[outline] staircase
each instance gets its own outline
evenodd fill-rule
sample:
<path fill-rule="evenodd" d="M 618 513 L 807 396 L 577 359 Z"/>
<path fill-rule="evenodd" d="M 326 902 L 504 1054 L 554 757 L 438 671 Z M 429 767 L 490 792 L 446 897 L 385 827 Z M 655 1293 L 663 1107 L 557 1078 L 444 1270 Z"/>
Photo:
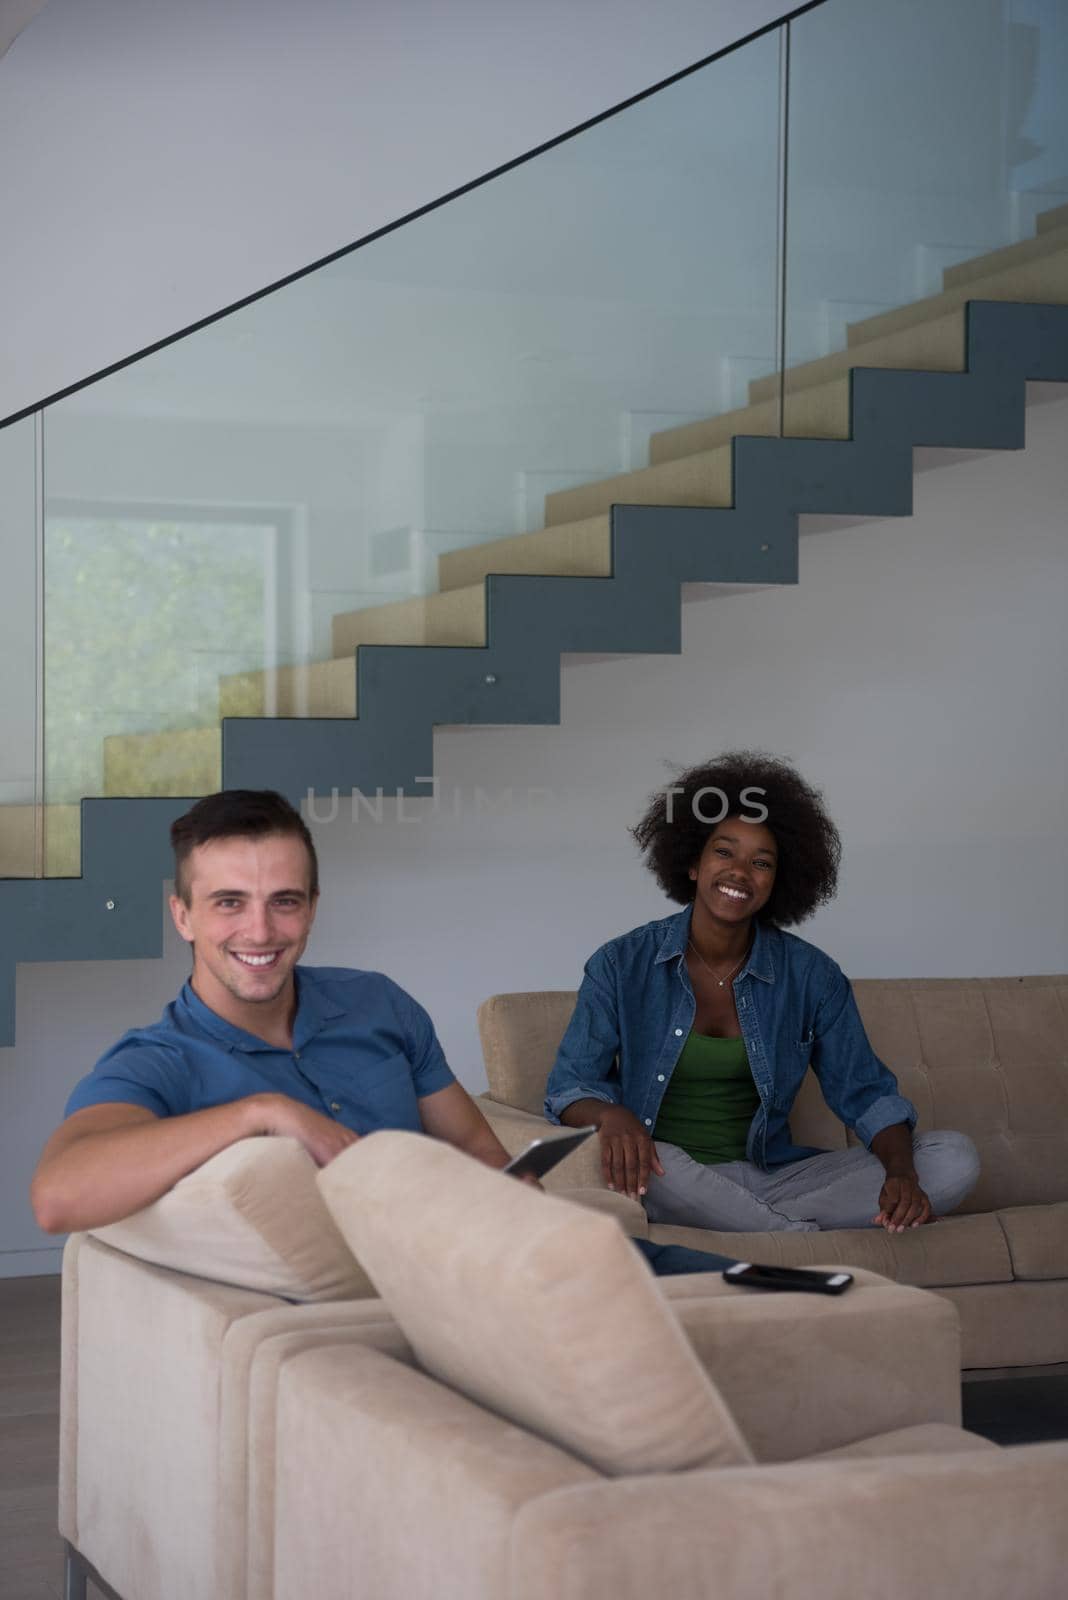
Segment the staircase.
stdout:
<path fill-rule="evenodd" d="M 14 1037 L 14 977 L 16 961 L 143 957 L 161 954 L 160 881 L 171 872 L 166 828 L 195 796 L 225 786 L 279 788 L 293 799 L 340 790 L 415 792 L 432 769 L 432 729 L 444 725 L 558 722 L 561 653 L 679 652 L 681 583 L 776 584 L 797 581 L 798 514 L 817 512 L 884 518 L 911 513 L 914 446 L 1014 450 L 1024 445 L 1025 382 L 1068 382 L 1068 204 L 1040 217 L 1036 237 L 947 269 L 942 293 L 851 325 L 845 350 L 789 370 L 783 387 L 774 373 L 751 382 L 745 409 L 654 435 L 647 468 L 547 496 L 544 530 L 450 552 L 439 560 L 440 593 L 335 617 L 330 660 L 220 680 L 220 727 L 112 737 L 105 741 L 105 797 L 81 804 L 81 876 L 0 882 L 0 1044 Z M 77 872 L 74 807 L 46 807 L 46 871 Z"/>
<path fill-rule="evenodd" d="M 219 684 L 219 720 L 266 717 L 272 705 L 278 718 L 355 719 L 360 650 L 376 646 L 487 648 L 488 580 L 493 574 L 608 579 L 613 573 L 610 521 L 613 506 L 729 508 L 734 504 L 734 441 L 780 434 L 780 412 L 785 411 L 785 433 L 809 439 L 848 440 L 851 436 L 851 373 L 857 366 L 959 373 L 965 371 L 966 307 L 969 300 L 1048 303 L 1068 302 L 1068 208 L 1068 204 L 1039 217 L 1036 237 L 947 269 L 942 293 L 851 325 L 846 350 L 788 371 L 783 400 L 777 373 L 752 381 L 747 408 L 653 435 L 648 468 L 546 496 L 543 530 L 450 552 L 439 558 L 439 593 L 335 616 L 331 660 L 224 677 Z M 105 794 L 186 795 L 213 791 L 222 781 L 222 746 L 217 728 L 115 737 L 105 742 Z M 784 581 L 763 574 L 758 581 Z M 364 677 L 372 663 L 363 657 Z M 501 715 L 500 721 L 529 719 Z"/>

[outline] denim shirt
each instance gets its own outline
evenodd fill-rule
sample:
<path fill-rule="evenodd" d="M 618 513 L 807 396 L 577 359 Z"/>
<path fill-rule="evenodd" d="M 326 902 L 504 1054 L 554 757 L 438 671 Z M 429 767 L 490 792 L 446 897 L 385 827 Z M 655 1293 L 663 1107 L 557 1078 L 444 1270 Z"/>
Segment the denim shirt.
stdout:
<path fill-rule="evenodd" d="M 760 1102 L 747 1136 L 747 1159 L 766 1169 L 820 1152 L 793 1144 L 787 1120 L 808 1065 L 816 1072 L 828 1107 L 867 1145 L 885 1126 L 916 1122 L 916 1108 L 899 1093 L 895 1076 L 871 1049 L 848 981 L 836 963 L 814 946 L 773 926 L 757 924 L 749 958 L 732 985 L 742 1035 Z M 685 962 L 692 907 L 645 925 L 600 947 L 588 961 L 573 1017 L 564 1036 L 546 1088 L 545 1114 L 558 1123 L 562 1109 L 578 1099 L 593 1098 L 628 1107 L 651 1132 L 673 1071 L 694 1021 L 696 1004 Z"/>

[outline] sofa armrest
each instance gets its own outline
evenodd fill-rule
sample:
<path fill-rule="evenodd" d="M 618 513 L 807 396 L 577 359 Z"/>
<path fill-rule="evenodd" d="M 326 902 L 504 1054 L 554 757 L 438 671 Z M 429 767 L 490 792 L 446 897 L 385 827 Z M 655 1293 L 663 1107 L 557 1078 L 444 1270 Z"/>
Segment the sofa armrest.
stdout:
<path fill-rule="evenodd" d="M 339 1600 L 358 1594 L 381 1600 L 425 1600 L 446 1595 L 472 1600 L 500 1600 L 506 1595 L 510 1538 L 516 1507 L 556 1488 L 598 1480 L 598 1474 L 563 1449 L 477 1405 L 448 1386 L 368 1346 L 346 1341 L 294 1356 L 281 1369 L 277 1390 L 274 1595 Z M 249 1449 L 256 1454 L 260 1440 L 253 1435 Z"/>
<path fill-rule="evenodd" d="M 568 1487 L 521 1507 L 515 1520 L 509 1600 L 586 1600 L 592 1593 L 618 1600 L 647 1600 L 653 1595 L 788 1596 L 794 1600 L 900 1600 L 904 1596 L 937 1596 L 939 1600 L 1001 1600 L 1023 1594 L 1042 1600 L 1061 1594 L 1068 1561 L 1068 1519 L 1063 1516 L 1064 1483 L 1068 1477 L 1068 1442 L 996 1450 L 693 1472 Z"/>
<path fill-rule="evenodd" d="M 518 1154 L 535 1138 L 550 1137 L 561 1132 L 559 1126 L 541 1117 L 483 1095 L 478 1097 L 476 1103 L 498 1138 L 512 1156 Z M 561 1192 L 579 1188 L 604 1189 L 598 1139 L 594 1136 L 587 1140 L 557 1165 L 541 1182 L 547 1191 Z"/>
<path fill-rule="evenodd" d="M 858 1268 L 853 1286 L 840 1298 L 798 1293 L 757 1293 L 724 1283 L 718 1276 L 678 1280 L 680 1285 L 694 1284 L 693 1295 L 671 1294 L 668 1301 L 697 1355 L 724 1398 L 759 1461 L 787 1461 L 849 1444 L 865 1437 L 923 1423 L 961 1424 L 959 1320 L 954 1306 L 940 1295 L 893 1283 Z"/>

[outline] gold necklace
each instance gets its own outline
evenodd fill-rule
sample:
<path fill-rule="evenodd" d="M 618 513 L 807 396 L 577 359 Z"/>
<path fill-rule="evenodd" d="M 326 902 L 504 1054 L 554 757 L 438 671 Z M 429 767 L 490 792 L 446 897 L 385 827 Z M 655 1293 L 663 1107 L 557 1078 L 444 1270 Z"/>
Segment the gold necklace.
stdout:
<path fill-rule="evenodd" d="M 724 987 L 742 967 L 749 953 L 749 945 L 739 961 L 723 978 L 717 977 L 716 973 L 705 960 L 691 938 L 688 941 L 689 947 L 694 953 L 698 960 L 712 976 L 720 988 Z"/>

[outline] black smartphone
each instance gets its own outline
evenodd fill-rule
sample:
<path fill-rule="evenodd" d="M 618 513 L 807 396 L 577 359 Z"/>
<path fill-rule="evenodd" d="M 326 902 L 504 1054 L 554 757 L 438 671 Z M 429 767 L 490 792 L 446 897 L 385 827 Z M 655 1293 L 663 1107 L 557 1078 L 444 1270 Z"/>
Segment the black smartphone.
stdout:
<path fill-rule="evenodd" d="M 530 1176 L 540 1178 L 550 1171 L 554 1166 L 597 1130 L 591 1125 L 577 1129 L 569 1130 L 558 1135 L 533 1140 L 523 1151 L 512 1159 L 502 1170 L 506 1173 L 519 1177 Z"/>
<path fill-rule="evenodd" d="M 840 1294 L 853 1283 L 853 1276 L 847 1272 L 826 1272 L 808 1269 L 739 1262 L 724 1270 L 723 1277 L 728 1283 L 759 1289 Z"/>

